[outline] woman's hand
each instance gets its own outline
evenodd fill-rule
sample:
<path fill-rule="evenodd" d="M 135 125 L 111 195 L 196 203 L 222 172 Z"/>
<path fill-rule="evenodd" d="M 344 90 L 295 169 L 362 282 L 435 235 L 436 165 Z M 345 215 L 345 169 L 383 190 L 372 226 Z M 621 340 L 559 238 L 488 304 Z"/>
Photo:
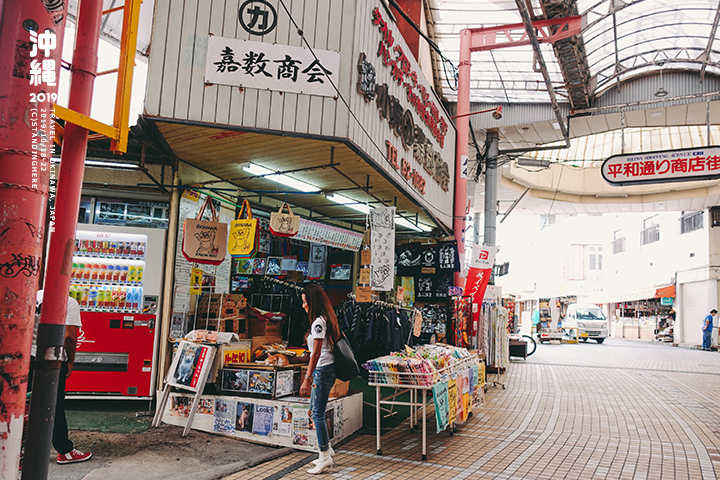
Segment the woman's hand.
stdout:
<path fill-rule="evenodd" d="M 310 378 L 308 377 L 304 377 L 304 379 L 301 385 L 300 390 L 300 395 L 304 397 L 306 397 L 310 396 L 310 394 L 312 386 L 312 382 Z"/>

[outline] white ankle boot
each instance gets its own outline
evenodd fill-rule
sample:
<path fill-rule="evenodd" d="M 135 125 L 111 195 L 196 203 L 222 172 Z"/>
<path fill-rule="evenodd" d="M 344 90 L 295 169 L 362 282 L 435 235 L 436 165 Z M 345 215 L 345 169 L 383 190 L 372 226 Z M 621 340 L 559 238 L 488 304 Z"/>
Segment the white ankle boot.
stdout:
<path fill-rule="evenodd" d="M 331 446 L 330 446 L 328 450 L 329 453 L 332 459 L 334 460 L 335 455 L 335 451 L 333 450 Z M 313 464 L 317 465 L 320 460 L 320 458 L 319 458 L 312 461 Z"/>
<path fill-rule="evenodd" d="M 320 452 L 319 457 L 316 463 L 314 468 L 308 470 L 308 474 L 319 474 L 323 473 L 333 465 L 333 459 L 330 453 L 330 450 L 324 452 L 322 451 Z"/>

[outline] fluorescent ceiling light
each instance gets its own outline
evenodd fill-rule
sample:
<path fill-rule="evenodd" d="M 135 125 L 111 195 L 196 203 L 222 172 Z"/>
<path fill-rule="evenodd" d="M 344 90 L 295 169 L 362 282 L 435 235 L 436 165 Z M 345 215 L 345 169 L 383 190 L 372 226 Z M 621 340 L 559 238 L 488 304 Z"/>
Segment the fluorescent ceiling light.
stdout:
<path fill-rule="evenodd" d="M 428 232 L 432 230 L 432 228 L 428 226 L 418 222 L 418 224 L 411 222 L 405 218 L 396 216 L 395 221 L 396 225 L 402 226 L 416 231 Z"/>
<path fill-rule="evenodd" d="M 250 163 L 242 167 L 242 169 L 254 175 L 262 175 L 264 179 L 271 180 L 297 190 L 304 192 L 319 192 L 320 188 L 301 181 L 283 174 L 278 174 L 271 170 L 258 165 Z"/>
<path fill-rule="evenodd" d="M 346 206 L 362 213 L 368 214 L 369 210 L 375 208 L 364 204 L 345 196 L 335 193 L 327 197 L 330 200 L 336 203 Z M 396 215 L 395 220 L 395 224 L 419 232 L 428 232 L 432 230 L 432 227 L 419 223 L 417 225 L 402 217 Z"/>
<path fill-rule="evenodd" d="M 93 160 L 85 160 L 85 166 L 105 168 L 133 169 L 139 169 L 139 166 L 134 164 L 117 162 L 109 162 Z"/>
<path fill-rule="evenodd" d="M 335 193 L 327 197 L 330 200 L 334 202 L 348 207 L 365 214 L 368 214 L 370 209 L 373 208 L 365 204 L 356 201 L 345 196 Z"/>

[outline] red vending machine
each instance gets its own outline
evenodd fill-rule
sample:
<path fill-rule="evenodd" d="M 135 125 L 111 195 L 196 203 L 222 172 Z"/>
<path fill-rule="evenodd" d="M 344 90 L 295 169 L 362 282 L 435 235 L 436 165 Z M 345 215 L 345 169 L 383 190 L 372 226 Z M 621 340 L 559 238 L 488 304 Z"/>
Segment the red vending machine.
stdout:
<path fill-rule="evenodd" d="M 66 392 L 72 398 L 150 399 L 154 395 L 158 323 L 161 297 L 165 234 L 165 229 L 123 227 L 99 225 L 79 225 L 76 237 L 76 250 L 73 260 L 70 294 L 78 301 L 81 311 L 82 326 L 79 332 L 74 371 L 67 381 Z"/>

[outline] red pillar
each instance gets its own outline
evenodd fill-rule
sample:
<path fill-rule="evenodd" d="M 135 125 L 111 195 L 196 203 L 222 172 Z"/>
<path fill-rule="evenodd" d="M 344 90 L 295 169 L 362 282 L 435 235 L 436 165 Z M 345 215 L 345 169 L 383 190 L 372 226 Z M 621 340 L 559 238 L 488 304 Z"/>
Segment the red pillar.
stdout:
<path fill-rule="evenodd" d="M 57 383 L 64 340 L 64 327 L 67 305 L 75 234 L 83 177 L 88 134 L 88 129 L 67 122 L 65 127 L 55 210 L 55 224 L 50 237 L 44 287 L 45 292 L 40 326 L 38 331 L 37 356 L 23 470 L 23 479 L 46 478 L 52 431 Z M 69 109 L 89 116 L 97 67 L 97 55 L 102 9 L 102 1 L 80 1 L 77 22 L 77 34 L 73 57 L 69 102 Z"/>
<path fill-rule="evenodd" d="M 67 2 L 15 1 L 0 1 L 0 314 L 0 479 L 15 479 L 18 471 L 35 307 L 35 294 L 38 286 L 47 200 L 54 126 L 50 114 L 52 102 L 56 99 L 66 16 Z M 46 78 L 31 75 L 33 67 L 47 70 Z M 37 35 L 42 35 L 41 40 L 48 50 L 39 48 Z M 49 60 L 54 61 L 54 69 L 49 64 Z"/>
<path fill-rule="evenodd" d="M 453 227 L 454 237 L 457 241 L 459 252 L 464 254 L 464 244 L 463 239 L 464 235 L 467 198 L 467 179 L 462 177 L 463 163 L 468 154 L 469 128 L 469 118 L 466 114 L 470 113 L 470 78 L 471 56 L 471 30 L 463 29 L 460 33 L 460 45 L 458 75 L 457 115 L 456 124 L 457 133 L 456 142 L 455 189 L 454 218 Z M 457 272 L 455 278 L 455 286 L 464 286 L 464 281 Z"/>

